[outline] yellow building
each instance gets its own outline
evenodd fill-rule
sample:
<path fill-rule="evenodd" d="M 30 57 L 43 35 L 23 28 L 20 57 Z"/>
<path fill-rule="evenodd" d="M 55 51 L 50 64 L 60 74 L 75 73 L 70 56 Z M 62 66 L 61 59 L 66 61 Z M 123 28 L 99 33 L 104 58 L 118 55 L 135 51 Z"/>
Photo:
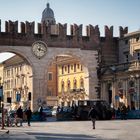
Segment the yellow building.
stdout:
<path fill-rule="evenodd" d="M 26 108 L 29 104 L 30 106 L 32 95 L 32 69 L 30 65 L 23 59 L 20 57 L 16 55 L 11 58 L 8 59 L 2 63 L 3 67 L 3 83 L 4 103 L 8 105 L 8 103 L 10 103 L 11 109 L 15 109 L 20 105 L 24 107 L 22 108 Z"/>
<path fill-rule="evenodd" d="M 60 57 L 58 63 L 58 93 L 59 105 L 64 106 L 70 106 L 78 100 L 87 98 L 85 91 L 85 74 L 83 69 L 84 69 L 83 65 L 77 60 L 73 58 L 68 60 L 68 57 L 67 59 L 64 57 Z M 66 59 L 67 61 L 64 60 Z"/>

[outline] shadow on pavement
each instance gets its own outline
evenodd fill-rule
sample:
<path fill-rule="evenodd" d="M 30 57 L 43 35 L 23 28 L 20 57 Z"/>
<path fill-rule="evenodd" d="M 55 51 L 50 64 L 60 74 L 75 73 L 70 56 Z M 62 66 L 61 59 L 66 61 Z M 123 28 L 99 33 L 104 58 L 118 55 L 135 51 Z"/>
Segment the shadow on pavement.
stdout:
<path fill-rule="evenodd" d="M 98 137 L 94 136 L 83 135 L 81 134 L 82 135 L 78 134 L 80 135 L 74 134 L 63 134 L 49 133 L 30 133 L 32 132 L 26 134 L 31 135 L 32 135 L 36 137 L 36 139 L 41 140 L 106 140 L 104 139 L 102 139 Z M 109 140 L 109 139 L 105 139 L 107 140 Z"/>

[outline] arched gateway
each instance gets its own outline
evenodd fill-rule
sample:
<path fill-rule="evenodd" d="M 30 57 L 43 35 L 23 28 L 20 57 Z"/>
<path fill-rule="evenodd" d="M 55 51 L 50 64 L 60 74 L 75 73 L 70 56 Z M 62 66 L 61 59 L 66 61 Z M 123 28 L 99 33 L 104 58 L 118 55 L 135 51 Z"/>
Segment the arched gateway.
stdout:
<path fill-rule="evenodd" d="M 98 98 L 97 92 L 97 88 L 99 84 L 97 73 L 97 68 L 99 68 L 98 62 L 101 62 L 98 55 L 101 49 L 102 50 L 102 63 L 106 64 L 115 63 L 117 60 L 117 54 L 115 50 L 117 50 L 117 38 L 113 38 L 113 27 L 109 28 L 105 25 L 105 37 L 100 37 L 100 33 L 99 29 L 97 25 L 96 26 L 88 25 L 86 28 L 86 36 L 82 36 L 82 25 L 77 25 L 75 24 L 70 26 L 70 35 L 67 35 L 67 24 L 62 25 L 61 23 L 55 24 L 54 14 L 52 10 L 48 3 L 46 8 L 42 14 L 42 22 L 38 24 L 37 29 L 39 30 L 35 34 L 35 22 L 20 22 L 20 32 L 18 29 L 18 21 L 13 22 L 11 21 L 5 21 L 5 32 L 1 32 L 1 27 L 0 30 L 0 52 L 11 52 L 16 54 L 28 61 L 32 68 L 33 76 L 32 74 L 33 85 L 33 89 L 31 99 L 31 105 L 33 110 L 36 110 L 38 107 L 38 101 L 44 101 L 47 95 L 47 77 L 46 75 L 50 64 L 57 56 L 62 55 L 68 55 L 72 56 L 80 61 L 87 69 L 85 79 L 86 89 L 86 93 L 89 99 Z M 40 45 L 34 46 L 35 43 L 42 43 L 48 45 L 45 47 Z M 108 57 L 108 51 L 112 54 Z M 0 23 L 1 26 L 1 20 Z M 123 28 L 122 31 L 123 33 Z"/>
<path fill-rule="evenodd" d="M 46 75 L 49 65 L 53 60 L 56 56 L 64 54 L 65 55 L 70 55 L 75 57 L 79 59 L 84 66 L 88 68 L 87 78 L 86 80 L 88 83 L 89 88 L 87 90 L 87 95 L 88 93 L 90 98 L 97 98 L 96 96 L 95 85 L 96 87 L 98 83 L 97 76 L 97 70 L 96 72 L 97 64 L 97 48 L 98 47 L 94 46 L 93 40 L 89 40 L 89 38 L 90 37 L 82 38 L 84 37 L 78 35 L 78 31 L 79 27 L 75 24 L 72 29 L 73 35 L 70 36 L 66 35 L 66 31 L 65 25 L 58 24 L 56 28 L 60 30 L 59 31 L 58 34 L 54 35 L 48 32 L 51 28 L 53 26 L 41 24 L 43 26 L 39 26 L 43 32 L 36 34 L 33 32 L 34 23 L 21 23 L 22 26 L 21 33 L 18 33 L 17 29 L 18 25 L 17 22 L 13 22 L 9 21 L 10 22 L 6 22 L 6 32 L 0 32 L 0 52 L 11 52 L 16 54 L 22 57 L 28 61 L 32 68 L 33 74 L 33 84 L 32 105 L 31 103 L 33 110 L 37 109 L 37 103 L 38 99 L 44 100 L 44 99 L 47 95 L 46 87 L 47 85 L 47 80 Z M 35 56 L 32 44 L 36 41 L 41 41 L 46 43 L 47 45 L 47 51 L 45 55 L 41 58 L 39 56 Z M 86 39 L 88 39 L 88 44 Z"/>

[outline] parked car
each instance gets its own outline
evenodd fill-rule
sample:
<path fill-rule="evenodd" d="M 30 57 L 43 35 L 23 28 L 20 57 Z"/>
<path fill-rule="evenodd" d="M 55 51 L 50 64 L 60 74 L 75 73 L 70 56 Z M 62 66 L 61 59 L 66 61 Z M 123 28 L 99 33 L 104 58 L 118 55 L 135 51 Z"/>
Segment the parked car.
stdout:
<path fill-rule="evenodd" d="M 47 116 L 52 116 L 52 110 L 51 109 L 47 107 L 48 108 L 43 108 L 43 113 Z"/>

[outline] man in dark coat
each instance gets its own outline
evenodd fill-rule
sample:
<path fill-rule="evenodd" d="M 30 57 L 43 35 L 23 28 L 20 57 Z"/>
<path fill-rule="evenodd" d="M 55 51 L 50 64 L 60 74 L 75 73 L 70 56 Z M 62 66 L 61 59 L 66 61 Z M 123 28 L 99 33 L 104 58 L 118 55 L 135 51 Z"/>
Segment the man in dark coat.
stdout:
<path fill-rule="evenodd" d="M 88 117 L 90 117 L 93 125 L 93 129 L 95 129 L 95 123 L 97 115 L 97 111 L 94 105 L 90 110 L 88 114 Z"/>
<path fill-rule="evenodd" d="M 19 120 L 20 123 L 20 126 L 22 126 L 23 118 L 23 111 L 21 107 L 20 105 L 16 112 L 17 117 L 16 120 L 16 126 Z"/>
<path fill-rule="evenodd" d="M 43 121 L 43 107 L 41 105 L 38 111 L 39 113 L 39 117 L 40 121 Z"/>
<path fill-rule="evenodd" d="M 30 126 L 31 116 L 32 116 L 32 112 L 29 106 L 28 109 L 26 111 L 27 118 L 28 126 Z"/>

